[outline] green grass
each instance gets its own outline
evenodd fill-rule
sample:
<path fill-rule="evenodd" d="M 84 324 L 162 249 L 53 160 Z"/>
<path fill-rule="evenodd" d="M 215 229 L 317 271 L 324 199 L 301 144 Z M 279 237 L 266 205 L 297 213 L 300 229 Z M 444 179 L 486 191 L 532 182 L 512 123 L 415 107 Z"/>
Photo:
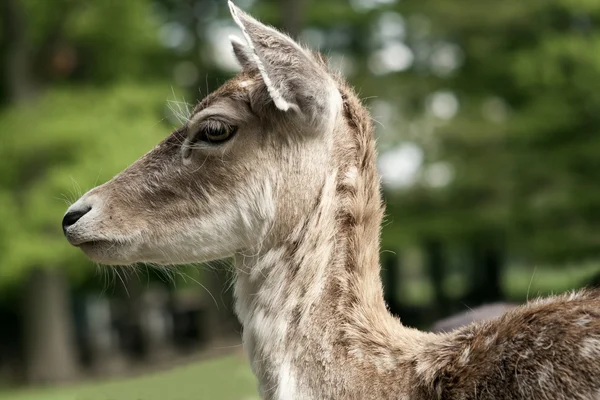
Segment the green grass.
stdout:
<path fill-rule="evenodd" d="M 176 368 L 172 370 L 131 379 L 85 384 L 75 386 L 37 390 L 28 390 L 0 393 L 0 400 L 205 400 L 257 400 L 256 383 L 248 365 L 238 356 L 230 356 Z"/>

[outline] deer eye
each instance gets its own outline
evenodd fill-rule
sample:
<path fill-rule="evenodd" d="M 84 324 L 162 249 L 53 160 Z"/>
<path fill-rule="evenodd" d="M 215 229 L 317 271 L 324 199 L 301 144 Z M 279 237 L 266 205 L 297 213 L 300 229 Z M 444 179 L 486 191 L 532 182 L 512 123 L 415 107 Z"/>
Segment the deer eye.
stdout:
<path fill-rule="evenodd" d="M 191 142 L 203 142 L 214 145 L 223 143 L 230 139 L 235 133 L 238 128 L 218 120 L 207 120 L 201 124 L 197 133 Z"/>

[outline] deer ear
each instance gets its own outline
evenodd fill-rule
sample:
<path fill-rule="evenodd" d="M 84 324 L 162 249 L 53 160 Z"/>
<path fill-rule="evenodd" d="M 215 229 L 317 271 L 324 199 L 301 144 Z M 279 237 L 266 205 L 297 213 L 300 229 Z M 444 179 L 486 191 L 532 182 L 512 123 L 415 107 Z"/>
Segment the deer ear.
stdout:
<path fill-rule="evenodd" d="M 238 40 L 232 40 L 232 45 L 236 56 L 243 68 L 254 69 L 258 70 L 276 107 L 283 111 L 293 110 L 300 113 L 313 120 L 328 114 L 327 112 L 330 107 L 331 94 L 335 88 L 332 80 L 324 67 L 323 63 L 315 59 L 312 53 L 304 49 L 288 36 L 259 22 L 241 10 L 229 0 L 229 5 L 232 17 L 244 34 L 247 44 L 243 44 Z M 340 96 L 336 89 L 335 93 Z"/>
<path fill-rule="evenodd" d="M 235 36 L 230 36 L 230 41 L 232 45 L 233 51 L 235 56 L 243 70 L 256 70 L 257 66 L 254 54 L 251 48 L 248 46 Z"/>

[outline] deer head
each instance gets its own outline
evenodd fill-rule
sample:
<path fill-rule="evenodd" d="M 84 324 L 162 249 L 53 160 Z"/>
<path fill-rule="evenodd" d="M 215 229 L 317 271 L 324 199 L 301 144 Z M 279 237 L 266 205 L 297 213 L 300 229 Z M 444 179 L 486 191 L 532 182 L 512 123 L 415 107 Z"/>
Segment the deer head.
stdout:
<path fill-rule="evenodd" d="M 287 36 L 260 23 L 229 3 L 232 16 L 243 32 L 245 42 L 235 39 L 231 41 L 234 53 L 242 68 L 239 74 L 202 100 L 195 108 L 187 123 L 172 133 L 152 150 L 108 182 L 89 191 L 69 208 L 63 219 L 63 229 L 69 243 L 80 248 L 94 261 L 105 264 L 129 264 L 137 262 L 150 262 L 164 265 L 206 261 L 228 257 L 237 252 L 257 247 L 279 231 L 294 225 L 318 193 L 327 174 L 333 167 L 329 157 L 334 144 L 333 132 L 340 116 L 341 98 L 335 82 L 320 57 L 303 48 Z"/>

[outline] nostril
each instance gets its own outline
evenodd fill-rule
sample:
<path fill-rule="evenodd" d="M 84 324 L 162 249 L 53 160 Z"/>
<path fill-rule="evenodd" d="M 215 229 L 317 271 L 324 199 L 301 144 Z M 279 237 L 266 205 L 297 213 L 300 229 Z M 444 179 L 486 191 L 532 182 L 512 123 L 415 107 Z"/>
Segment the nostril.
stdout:
<path fill-rule="evenodd" d="M 62 221 L 62 226 L 63 230 L 66 234 L 66 229 L 76 223 L 77 221 L 91 210 L 91 207 L 85 207 L 87 208 L 83 209 L 68 211 L 66 215 L 64 217 Z"/>

